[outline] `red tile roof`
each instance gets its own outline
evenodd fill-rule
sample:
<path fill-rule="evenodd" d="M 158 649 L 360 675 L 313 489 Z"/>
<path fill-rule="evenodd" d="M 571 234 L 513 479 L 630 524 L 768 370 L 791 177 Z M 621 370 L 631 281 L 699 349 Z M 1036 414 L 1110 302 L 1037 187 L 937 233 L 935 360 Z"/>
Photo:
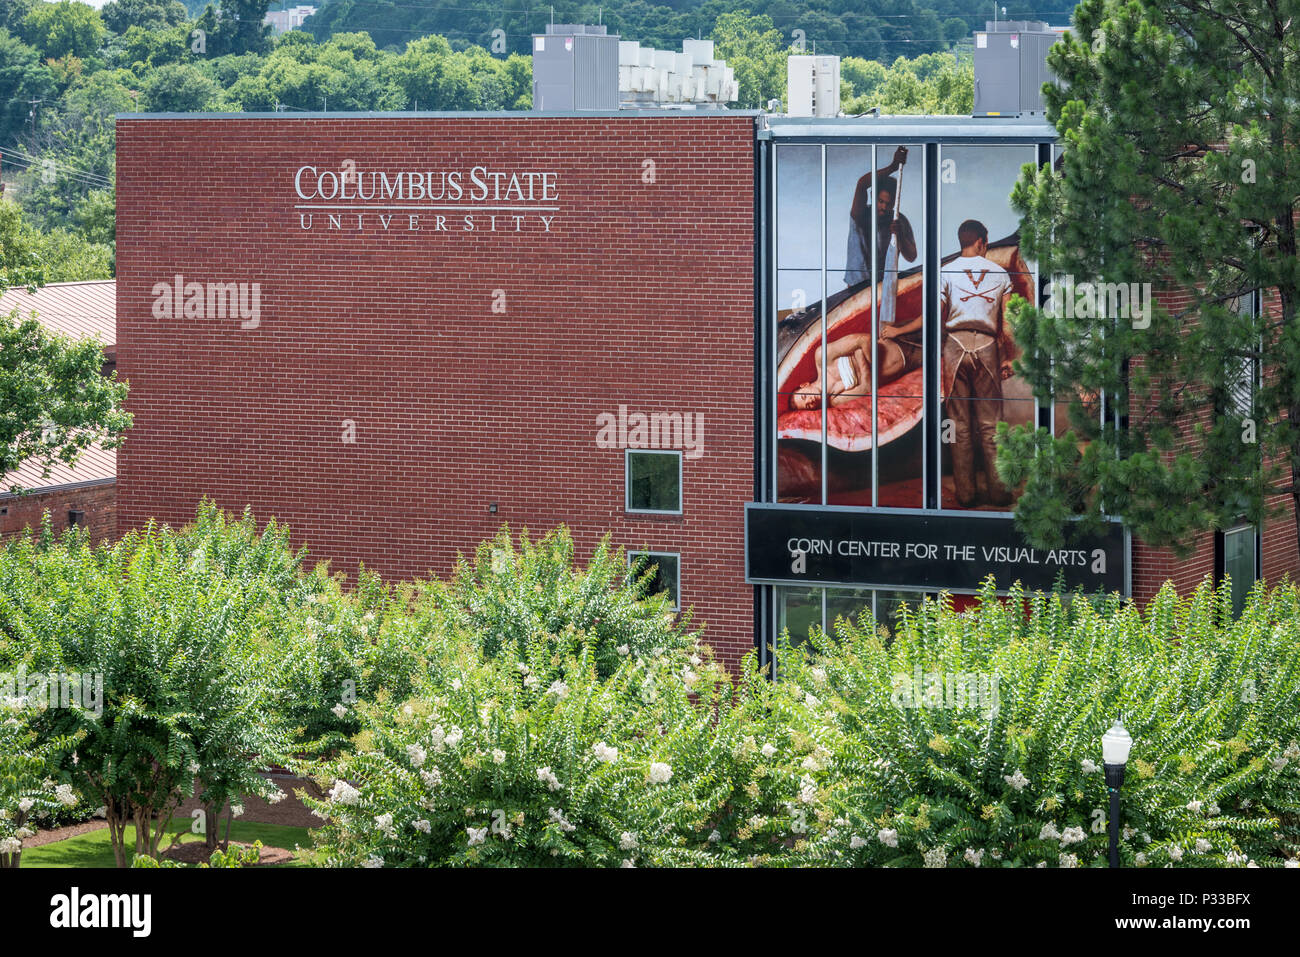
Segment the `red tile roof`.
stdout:
<path fill-rule="evenodd" d="M 116 293 L 113 279 L 49 284 L 29 294 L 23 287 L 0 292 L 0 315 L 7 315 L 16 307 L 23 319 L 35 311 L 41 324 L 48 329 L 76 339 L 98 336 L 108 358 L 114 358 L 116 341 Z M 93 447 L 83 453 L 75 468 L 59 463 L 53 464 L 49 477 L 42 477 L 39 464 L 29 461 L 0 478 L 0 497 L 5 496 L 10 486 L 16 485 L 28 490 L 44 490 L 116 479 L 116 452 Z"/>

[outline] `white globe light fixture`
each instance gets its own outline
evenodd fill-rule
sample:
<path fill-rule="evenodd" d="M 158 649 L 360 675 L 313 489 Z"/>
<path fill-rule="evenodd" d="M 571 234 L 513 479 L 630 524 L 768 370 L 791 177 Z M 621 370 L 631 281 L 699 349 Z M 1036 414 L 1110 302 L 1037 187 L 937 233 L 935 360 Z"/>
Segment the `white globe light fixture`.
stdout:
<path fill-rule="evenodd" d="M 1118 717 L 1112 726 L 1102 737 L 1102 750 L 1105 781 L 1110 797 L 1109 832 L 1109 866 L 1116 869 L 1120 866 L 1118 846 L 1120 807 L 1120 792 L 1124 779 L 1125 769 L 1133 741 L 1131 737 Z"/>
<path fill-rule="evenodd" d="M 1105 765 L 1116 765 L 1122 768 L 1127 762 L 1132 744 L 1132 738 L 1117 718 L 1112 727 L 1102 736 L 1102 743 L 1103 761 Z"/>

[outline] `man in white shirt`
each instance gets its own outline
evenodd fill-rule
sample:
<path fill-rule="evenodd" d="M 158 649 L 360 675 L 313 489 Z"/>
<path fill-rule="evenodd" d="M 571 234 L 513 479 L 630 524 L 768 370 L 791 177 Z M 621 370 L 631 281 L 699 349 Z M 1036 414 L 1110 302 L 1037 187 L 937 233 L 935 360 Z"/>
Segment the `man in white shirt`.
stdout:
<path fill-rule="evenodd" d="M 1006 305 L 1013 290 L 1007 271 L 984 256 L 988 249 L 987 228 L 978 220 L 967 220 L 958 227 L 961 256 L 941 267 L 940 310 L 943 333 L 942 364 L 948 417 L 953 420 L 952 469 L 957 502 L 963 508 L 985 503 L 1002 507 L 1012 503 L 1012 494 L 996 473 L 995 430 L 1002 417 L 1002 381 L 1011 376 L 1015 348 L 1004 322 Z"/>

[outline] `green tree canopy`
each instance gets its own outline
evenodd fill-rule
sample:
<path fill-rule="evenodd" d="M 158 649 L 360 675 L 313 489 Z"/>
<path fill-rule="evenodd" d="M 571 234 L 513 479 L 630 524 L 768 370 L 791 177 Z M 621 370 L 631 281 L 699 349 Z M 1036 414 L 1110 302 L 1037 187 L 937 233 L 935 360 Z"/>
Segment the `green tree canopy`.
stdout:
<path fill-rule="evenodd" d="M 56 59 L 69 55 L 85 59 L 94 56 L 107 38 L 107 30 L 98 11 L 86 4 L 69 0 L 61 0 L 57 3 L 40 3 L 32 6 L 22 22 L 21 29 L 24 39 L 39 51 L 43 58 Z"/>
<path fill-rule="evenodd" d="M 1290 26 L 1300 14 L 1300 3 L 1208 0 L 1083 0 L 1070 35 L 1048 55 L 1061 86 L 1047 88 L 1048 116 L 1065 144 L 1062 169 L 1026 169 L 1012 199 L 1023 216 L 1022 243 L 1045 276 L 1072 277 L 1077 284 L 1120 283 L 1140 297 L 1144 285 L 1166 298 L 1149 311 L 1122 307 L 1118 295 L 1098 310 L 1096 296 L 1058 291 L 1051 308 L 1021 309 L 1014 328 L 1026 351 L 1020 366 L 1040 399 L 1068 404 L 1074 433 L 1057 439 L 1043 430 L 1004 430 L 998 467 L 1011 482 L 1026 481 L 1017 518 L 1037 542 L 1058 542 L 1069 519 L 1120 516 L 1147 543 L 1185 547 L 1195 534 L 1245 521 L 1255 523 L 1282 501 L 1300 503 L 1300 277 L 1295 220 L 1300 194 L 1300 169 L 1294 146 L 1300 115 L 1300 40 Z M 1262 363 L 1269 370 L 1261 387 L 1251 387 Z"/>
<path fill-rule="evenodd" d="M 128 386 L 102 374 L 104 356 L 100 344 L 93 340 L 74 342 L 50 333 L 32 318 L 20 318 L 16 309 L 7 316 L 0 315 L 0 443 L 0 475 L 8 474 L 26 461 L 40 464 L 47 473 L 55 461 L 74 466 L 86 448 L 96 444 L 104 448 L 118 448 L 132 417 L 122 409 Z M 16 484 L 6 483 L 5 491 L 22 492 Z"/>

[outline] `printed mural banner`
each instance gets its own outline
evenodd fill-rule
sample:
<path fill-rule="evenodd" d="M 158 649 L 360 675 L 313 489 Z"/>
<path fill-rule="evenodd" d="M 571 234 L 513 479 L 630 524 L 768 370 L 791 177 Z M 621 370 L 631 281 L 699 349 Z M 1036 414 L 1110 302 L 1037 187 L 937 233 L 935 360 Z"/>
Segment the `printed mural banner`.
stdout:
<path fill-rule="evenodd" d="M 824 299 L 826 354 L 823 358 L 823 302 L 778 312 L 776 396 L 778 495 L 783 502 L 821 502 L 822 376 L 826 377 L 827 504 L 872 505 L 872 458 L 878 452 L 878 505 L 886 507 L 922 507 L 926 402 L 924 365 L 925 271 L 920 263 L 925 192 L 937 188 L 940 212 L 938 288 L 941 362 L 939 379 L 941 507 L 1004 511 L 1012 506 L 1015 494 L 1000 482 L 993 459 L 996 423 L 1032 423 L 1037 408 L 1028 387 L 1009 367 L 1019 353 L 1004 313 L 1013 295 L 1036 300 L 1036 274 L 1022 255 L 1009 195 L 1023 163 L 1034 160 L 1032 146 L 943 147 L 940 156 L 940 184 L 923 184 L 921 162 L 909 165 L 906 147 L 878 146 L 876 160 L 890 160 L 874 174 L 878 197 L 871 197 L 870 148 L 829 148 L 827 162 L 827 275 L 849 283 Z M 798 207 L 778 194 L 778 230 L 784 230 Z M 849 239 L 843 261 L 834 240 L 836 218 L 848 224 Z M 875 343 L 870 340 L 873 309 L 881 314 Z M 805 149 L 791 159 L 805 166 L 815 157 Z M 836 200 L 852 195 L 846 215 L 836 211 Z M 875 239 L 877 276 L 872 281 L 871 234 Z M 836 175 L 856 160 L 858 175 Z M 783 157 L 780 174 L 792 164 Z M 877 394 L 872 397 L 873 363 Z"/>

